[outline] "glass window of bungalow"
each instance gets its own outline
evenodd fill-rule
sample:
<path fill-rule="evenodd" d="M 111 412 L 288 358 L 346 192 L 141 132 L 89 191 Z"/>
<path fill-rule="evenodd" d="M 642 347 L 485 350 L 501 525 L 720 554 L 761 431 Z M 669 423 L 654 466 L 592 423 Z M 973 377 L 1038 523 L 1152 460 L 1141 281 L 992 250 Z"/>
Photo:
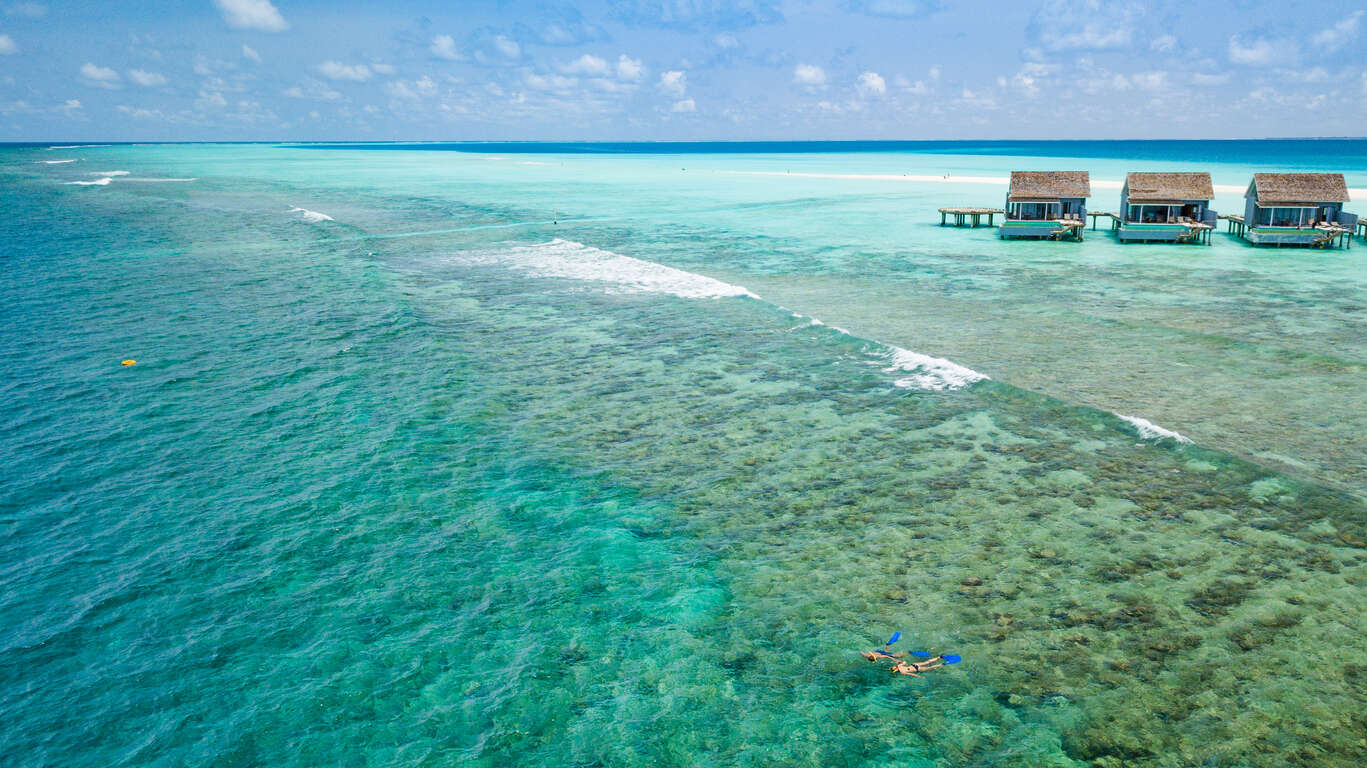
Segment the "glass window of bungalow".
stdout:
<path fill-rule="evenodd" d="M 1286 227 L 1296 227 L 1314 224 L 1316 207 L 1312 206 L 1297 206 L 1295 207 L 1259 207 L 1257 224 L 1265 226 Z"/>
<path fill-rule="evenodd" d="M 1168 223 L 1174 220 L 1174 207 L 1165 205 L 1130 205 L 1129 221 L 1140 223 Z"/>
<path fill-rule="evenodd" d="M 1032 202 L 1011 203 L 1011 217 L 1017 220 L 1026 220 L 1041 221 L 1056 218 L 1056 214 L 1051 210 L 1060 205 L 1058 203 Z"/>

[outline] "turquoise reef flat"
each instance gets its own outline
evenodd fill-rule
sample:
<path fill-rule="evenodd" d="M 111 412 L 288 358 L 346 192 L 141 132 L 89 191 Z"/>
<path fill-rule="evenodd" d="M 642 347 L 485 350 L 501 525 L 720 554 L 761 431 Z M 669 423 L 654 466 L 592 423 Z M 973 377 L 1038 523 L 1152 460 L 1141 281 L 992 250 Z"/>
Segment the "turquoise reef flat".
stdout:
<path fill-rule="evenodd" d="M 1218 231 L 1211 246 L 1125 245 L 1089 228 L 1082 243 L 1000 242 L 992 229 L 938 228 L 937 205 L 1000 205 L 1010 169 L 1090 169 L 1095 210 L 1115 210 L 1126 170 L 1211 170 L 1220 211 L 1236 211 L 1253 170 L 1343 170 L 1352 190 L 1367 188 L 1367 141 L 1342 141 L 805 147 L 382 146 L 205 145 L 0 148 L 0 358 L 6 430 L 0 433 L 0 762 L 16 766 L 206 765 L 745 766 L 1359 766 L 1367 747 L 1367 297 L 1361 240 L 1351 250 L 1257 250 Z M 961 653 L 963 662 L 914 679 L 858 657 L 896 630 L 900 649 Z"/>

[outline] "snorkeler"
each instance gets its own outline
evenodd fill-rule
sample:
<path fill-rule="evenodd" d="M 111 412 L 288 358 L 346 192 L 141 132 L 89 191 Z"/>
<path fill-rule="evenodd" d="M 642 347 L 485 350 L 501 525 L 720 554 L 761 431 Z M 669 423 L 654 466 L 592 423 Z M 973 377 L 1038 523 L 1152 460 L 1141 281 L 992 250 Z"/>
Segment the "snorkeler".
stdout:
<path fill-rule="evenodd" d="M 870 651 L 862 651 L 861 654 L 867 660 L 874 663 L 880 659 L 888 659 L 895 660 L 903 658 L 907 656 L 907 652 L 903 652 L 895 654 L 890 652 L 890 646 L 900 639 L 900 632 L 895 632 L 882 649 L 877 649 Z"/>
<path fill-rule="evenodd" d="M 951 654 L 931 657 L 924 652 L 913 652 L 913 654 L 924 659 L 918 662 L 897 662 L 891 669 L 892 673 L 918 677 L 922 677 L 918 673 L 930 671 L 952 664 L 958 663 L 961 659 L 959 655 Z"/>

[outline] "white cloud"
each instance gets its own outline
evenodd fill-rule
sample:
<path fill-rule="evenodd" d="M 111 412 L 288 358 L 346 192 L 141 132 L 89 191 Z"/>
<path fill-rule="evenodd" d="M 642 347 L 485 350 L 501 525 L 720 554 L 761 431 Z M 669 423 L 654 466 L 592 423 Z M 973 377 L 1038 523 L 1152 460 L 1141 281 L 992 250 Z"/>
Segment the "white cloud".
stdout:
<path fill-rule="evenodd" d="M 1143 7 L 1124 0 L 1056 0 L 1046 0 L 1033 16 L 1028 28 L 1030 34 L 1048 51 L 1082 50 L 1105 50 L 1129 47 L 1132 39 L 1132 29 L 1144 27 L 1141 21 Z"/>
<path fill-rule="evenodd" d="M 1194 85 L 1205 86 L 1223 85 L 1229 83 L 1232 76 L 1228 73 L 1216 74 L 1194 73 L 1190 75 L 1190 80 Z"/>
<path fill-rule="evenodd" d="M 1109 20 L 1101 21 L 1087 21 L 1077 27 L 1071 24 L 1054 26 L 1054 33 L 1044 37 L 1044 44 L 1047 49 L 1057 51 L 1082 49 L 1087 50 L 1100 50 L 1127 47 L 1131 40 L 1131 30 L 1126 24 L 1113 22 Z"/>
<path fill-rule="evenodd" d="M 521 52 L 519 44 L 503 35 L 497 35 L 493 41 L 494 47 L 503 55 L 508 58 L 516 58 L 520 56 Z"/>
<path fill-rule="evenodd" d="M 923 80 L 918 80 L 913 83 L 903 77 L 899 76 L 894 83 L 899 87 L 903 89 L 913 96 L 921 96 L 929 94 L 931 90 Z"/>
<path fill-rule="evenodd" d="M 604 59 L 589 54 L 585 54 L 574 61 L 562 66 L 561 70 L 566 73 L 590 76 L 604 76 L 610 73 L 610 67 Z"/>
<path fill-rule="evenodd" d="M 851 0 L 847 3 L 851 9 L 868 15 L 904 19 L 921 17 L 937 9 L 938 4 L 932 0 Z"/>
<path fill-rule="evenodd" d="M 433 38 L 429 49 L 433 56 L 441 59 L 453 61 L 458 60 L 462 58 L 451 35 L 438 35 Z"/>
<path fill-rule="evenodd" d="M 1142 90 L 1157 91 L 1164 89 L 1167 83 L 1167 73 L 1160 71 L 1144 72 L 1130 74 L 1130 80 L 1134 87 Z"/>
<path fill-rule="evenodd" d="M 140 86 L 147 87 L 157 87 L 167 84 L 167 79 L 163 74 L 136 69 L 127 71 L 128 78 L 134 83 Z"/>
<path fill-rule="evenodd" d="M 385 89 L 392 98 L 405 101 L 419 101 L 435 96 L 438 90 L 437 85 L 430 77 L 425 76 L 414 81 L 409 82 L 401 81 L 393 81 L 386 84 Z"/>
<path fill-rule="evenodd" d="M 661 73 L 658 84 L 659 88 L 666 93 L 671 94 L 678 97 L 682 97 L 686 89 L 686 72 L 674 70 Z"/>
<path fill-rule="evenodd" d="M 691 98 L 676 101 L 671 108 L 671 112 L 678 113 L 692 113 L 696 111 L 696 106 L 694 100 Z"/>
<path fill-rule="evenodd" d="M 1304 83 L 1323 83 L 1328 82 L 1332 79 L 1330 74 L 1324 67 L 1313 67 L 1311 69 L 1289 73 L 1295 82 Z"/>
<path fill-rule="evenodd" d="M 826 74 L 823 69 L 817 66 L 809 64 L 798 64 L 794 70 L 794 81 L 809 86 L 824 86 L 826 83 Z"/>
<path fill-rule="evenodd" d="M 1253 66 L 1262 66 L 1278 63 L 1289 63 L 1297 58 L 1297 49 L 1294 42 L 1287 40 L 1270 40 L 1262 38 L 1252 38 L 1245 40 L 1235 35 L 1230 37 L 1228 45 L 1228 55 L 1231 62 Z"/>
<path fill-rule="evenodd" d="M 318 71 L 326 77 L 335 80 L 345 80 L 357 82 L 364 82 L 369 80 L 372 75 L 371 70 L 366 65 L 351 65 L 336 61 L 329 60 L 322 63 L 318 66 Z"/>
<path fill-rule="evenodd" d="M 34 2 L 20 2 L 9 5 L 5 9 L 6 15 L 35 19 L 43 17 L 46 13 L 47 9 L 44 5 Z"/>
<path fill-rule="evenodd" d="M 1019 71 L 1009 79 L 999 78 L 999 85 L 1004 88 L 1010 87 L 1032 97 L 1038 94 L 1040 81 L 1056 71 L 1055 65 L 1031 61 L 1023 64 Z"/>
<path fill-rule="evenodd" d="M 856 89 L 861 96 L 869 97 L 882 95 L 886 93 L 886 84 L 884 78 L 877 73 L 869 71 L 863 73 L 857 78 L 856 85 Z"/>
<path fill-rule="evenodd" d="M 639 81 L 642 77 L 644 73 L 644 66 L 642 60 L 632 59 L 623 53 L 619 58 L 616 67 L 617 76 L 622 80 L 635 81 Z"/>
<path fill-rule="evenodd" d="M 1367 94 L 1367 72 L 1364 72 L 1361 77 L 1362 83 L 1362 90 L 1365 96 Z"/>
<path fill-rule="evenodd" d="M 258 52 L 252 48 L 244 44 L 242 47 L 242 53 L 244 57 L 257 63 L 261 63 L 262 60 Z"/>
<path fill-rule="evenodd" d="M 738 40 L 735 36 L 728 33 L 722 33 L 717 35 L 713 38 L 713 42 L 719 49 L 728 50 L 738 48 L 740 44 Z"/>
<path fill-rule="evenodd" d="M 324 101 L 337 101 L 343 98 L 342 94 L 321 81 L 313 78 L 307 78 L 302 84 L 291 87 L 283 91 L 284 95 L 298 99 Z"/>
<path fill-rule="evenodd" d="M 371 70 L 377 74 L 388 75 L 394 74 L 397 70 L 393 65 L 381 63 L 372 63 L 370 66 Z"/>
<path fill-rule="evenodd" d="M 151 110 L 143 108 L 136 108 L 125 105 L 118 105 L 117 110 L 121 113 L 137 119 L 153 119 L 161 121 L 167 120 L 167 116 L 161 110 Z"/>
<path fill-rule="evenodd" d="M 81 76 L 88 84 L 106 88 L 118 88 L 121 82 L 121 78 L 116 71 L 110 68 L 97 66 L 92 63 L 85 63 L 80 70 Z"/>
<path fill-rule="evenodd" d="M 1150 43 L 1150 48 L 1155 51 L 1160 52 L 1169 52 L 1176 48 L 1177 40 L 1174 35 L 1165 34 L 1154 38 Z"/>
<path fill-rule="evenodd" d="M 532 89 L 546 91 L 565 92 L 571 90 L 577 86 L 579 81 L 575 78 L 556 74 L 541 75 L 529 72 L 523 77 L 527 85 Z"/>
<path fill-rule="evenodd" d="M 214 4 L 218 7 L 228 25 L 235 29 L 252 29 L 270 32 L 280 32 L 288 29 L 289 25 L 283 18 L 277 8 L 268 0 L 213 0 Z"/>
<path fill-rule="evenodd" d="M 18 47 L 8 35 L 0 34 L 0 55 L 12 55 L 18 53 Z"/>
<path fill-rule="evenodd" d="M 1356 37 L 1359 30 L 1359 24 L 1364 14 L 1364 10 L 1357 10 L 1344 20 L 1333 26 L 1327 27 L 1314 35 L 1311 41 L 1317 46 L 1323 48 L 1330 52 L 1336 51 L 1344 47 Z"/>
<path fill-rule="evenodd" d="M 199 91 L 199 97 L 196 102 L 196 105 L 202 108 L 208 107 L 221 108 L 226 106 L 227 102 L 225 98 L 221 93 L 203 90 Z"/>
<path fill-rule="evenodd" d="M 938 81 L 941 77 L 942 71 L 940 65 L 936 64 L 931 67 L 928 71 L 928 75 L 932 81 Z"/>

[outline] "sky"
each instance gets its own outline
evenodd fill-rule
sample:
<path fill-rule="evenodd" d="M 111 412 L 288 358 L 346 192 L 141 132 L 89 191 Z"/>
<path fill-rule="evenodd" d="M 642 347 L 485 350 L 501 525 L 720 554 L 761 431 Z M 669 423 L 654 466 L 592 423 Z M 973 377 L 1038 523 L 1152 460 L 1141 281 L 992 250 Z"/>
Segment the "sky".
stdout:
<path fill-rule="evenodd" d="M 501 1 L 479 2 L 304 0 L 0 0 L 0 140 L 719 140 L 1125 138 L 1252 138 L 1276 136 L 1362 136 L 1367 134 L 1367 13 L 1359 2 L 1027 0 L 1016 3 L 938 0 L 611 0 L 577 3 Z"/>

